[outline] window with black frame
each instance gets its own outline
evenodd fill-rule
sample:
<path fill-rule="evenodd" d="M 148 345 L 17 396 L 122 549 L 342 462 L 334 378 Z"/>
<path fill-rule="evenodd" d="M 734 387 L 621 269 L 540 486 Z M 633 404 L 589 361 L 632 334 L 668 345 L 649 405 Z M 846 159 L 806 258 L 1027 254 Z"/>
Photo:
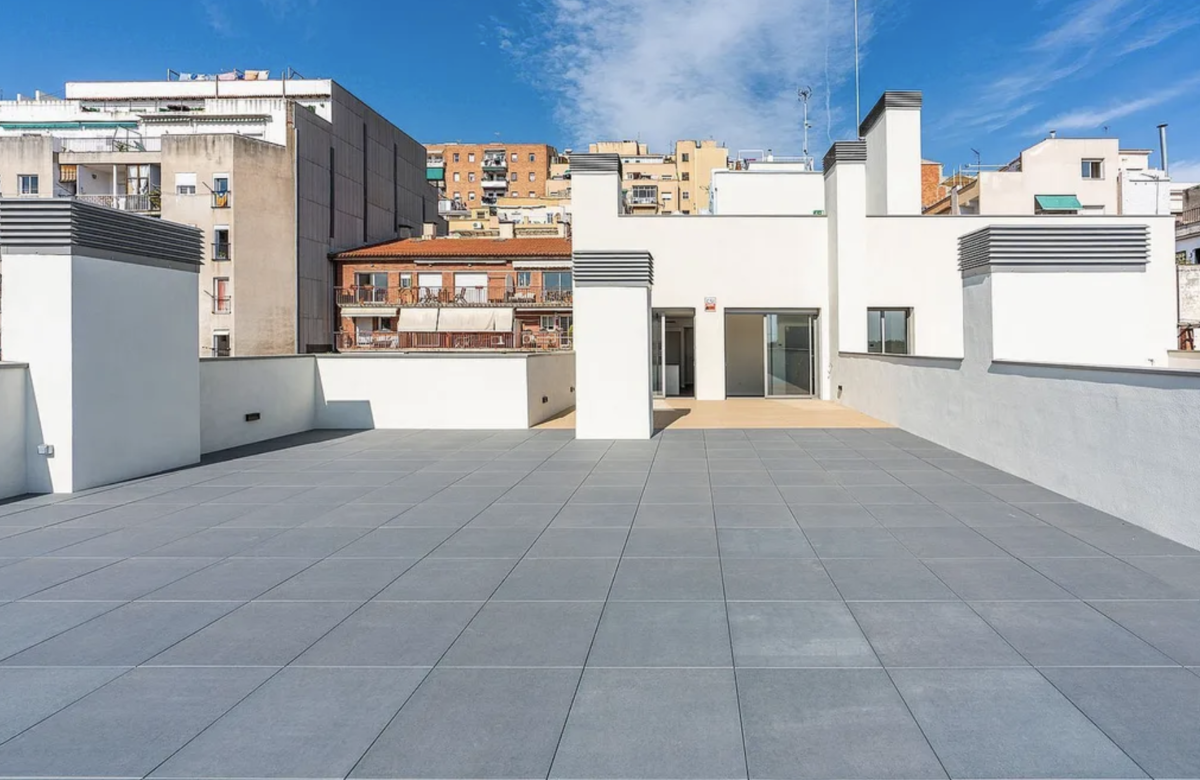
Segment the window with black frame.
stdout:
<path fill-rule="evenodd" d="M 572 273 L 568 271 L 550 272 L 543 272 L 543 287 L 546 300 L 553 302 L 570 302 L 572 294 Z"/>

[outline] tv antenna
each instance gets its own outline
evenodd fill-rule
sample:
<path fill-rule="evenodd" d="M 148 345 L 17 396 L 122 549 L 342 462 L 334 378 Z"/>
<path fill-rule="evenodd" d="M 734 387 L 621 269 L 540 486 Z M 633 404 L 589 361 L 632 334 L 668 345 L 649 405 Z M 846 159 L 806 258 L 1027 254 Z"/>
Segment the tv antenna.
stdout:
<path fill-rule="evenodd" d="M 803 125 L 803 156 L 807 159 L 809 155 L 808 148 L 808 131 L 812 126 L 808 118 L 808 110 L 809 100 L 812 94 L 812 87 L 804 87 L 797 90 L 798 98 L 802 101 L 804 114 Z"/>
<path fill-rule="evenodd" d="M 975 155 L 976 159 L 976 168 L 977 170 L 981 168 L 981 155 L 980 151 L 972 147 L 971 150 Z"/>

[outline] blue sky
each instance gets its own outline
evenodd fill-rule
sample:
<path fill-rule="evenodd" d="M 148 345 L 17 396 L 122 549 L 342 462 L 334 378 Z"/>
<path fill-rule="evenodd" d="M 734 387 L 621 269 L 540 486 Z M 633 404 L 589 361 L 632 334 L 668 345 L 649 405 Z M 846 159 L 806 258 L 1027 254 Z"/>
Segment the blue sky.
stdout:
<path fill-rule="evenodd" d="M 421 141 L 539 141 L 568 149 L 601 137 L 639 137 L 658 149 L 675 137 L 714 137 L 735 149 L 773 148 L 777 154 L 800 153 L 799 85 L 812 86 L 810 153 L 820 157 L 831 139 L 851 137 L 854 131 L 852 0 L 174 0 L 8 2 L 11 6 L 0 31 L 0 85 L 5 97 L 40 89 L 57 94 L 65 81 L 161 78 L 168 67 L 186 71 L 293 67 L 308 77 L 333 77 Z M 863 113 L 884 88 L 924 90 L 925 155 L 952 167 L 974 160 L 978 148 L 985 163 L 1003 163 L 1054 128 L 1064 135 L 1120 137 L 1124 146 L 1157 148 L 1157 123 L 1170 122 L 1174 178 L 1200 181 L 1200 83 L 1195 66 L 1200 3 L 1190 0 L 860 0 Z"/>

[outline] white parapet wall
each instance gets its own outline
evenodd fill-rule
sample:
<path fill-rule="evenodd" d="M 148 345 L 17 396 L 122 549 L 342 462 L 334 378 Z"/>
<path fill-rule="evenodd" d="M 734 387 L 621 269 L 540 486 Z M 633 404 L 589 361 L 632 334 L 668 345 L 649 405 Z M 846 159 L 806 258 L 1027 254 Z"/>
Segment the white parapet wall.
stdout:
<path fill-rule="evenodd" d="M 28 378 L 27 365 L 18 363 L 0 363 L 0 499 L 27 493 L 26 459 L 26 405 Z"/>
<path fill-rule="evenodd" d="M 208 453 L 316 429 L 526 429 L 574 407 L 575 357 L 573 352 L 539 353 L 502 353 L 453 353 L 295 356 L 204 359 L 200 361 L 200 423 L 202 452 Z"/>
<path fill-rule="evenodd" d="M 316 371 L 315 358 L 309 354 L 277 357 L 213 358 L 200 360 L 200 428 L 202 453 L 208 453 L 310 430 L 315 424 Z"/>

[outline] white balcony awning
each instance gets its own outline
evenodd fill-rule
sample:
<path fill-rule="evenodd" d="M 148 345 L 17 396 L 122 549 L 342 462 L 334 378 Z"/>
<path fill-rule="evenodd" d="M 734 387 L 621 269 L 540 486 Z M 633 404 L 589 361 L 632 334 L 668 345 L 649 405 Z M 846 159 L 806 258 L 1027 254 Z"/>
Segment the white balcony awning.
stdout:
<path fill-rule="evenodd" d="M 511 332 L 513 327 L 513 310 L 509 308 L 474 308 L 454 309 L 446 308 L 440 310 L 436 329 L 442 332 Z"/>
<path fill-rule="evenodd" d="M 396 316 L 398 308 L 395 304 L 366 305 L 358 304 L 358 305 L 340 306 L 341 316 L 348 317 L 392 317 Z"/>
<path fill-rule="evenodd" d="M 438 330 L 438 308 L 405 308 L 400 310 L 396 328 L 400 332 L 433 332 Z"/>

